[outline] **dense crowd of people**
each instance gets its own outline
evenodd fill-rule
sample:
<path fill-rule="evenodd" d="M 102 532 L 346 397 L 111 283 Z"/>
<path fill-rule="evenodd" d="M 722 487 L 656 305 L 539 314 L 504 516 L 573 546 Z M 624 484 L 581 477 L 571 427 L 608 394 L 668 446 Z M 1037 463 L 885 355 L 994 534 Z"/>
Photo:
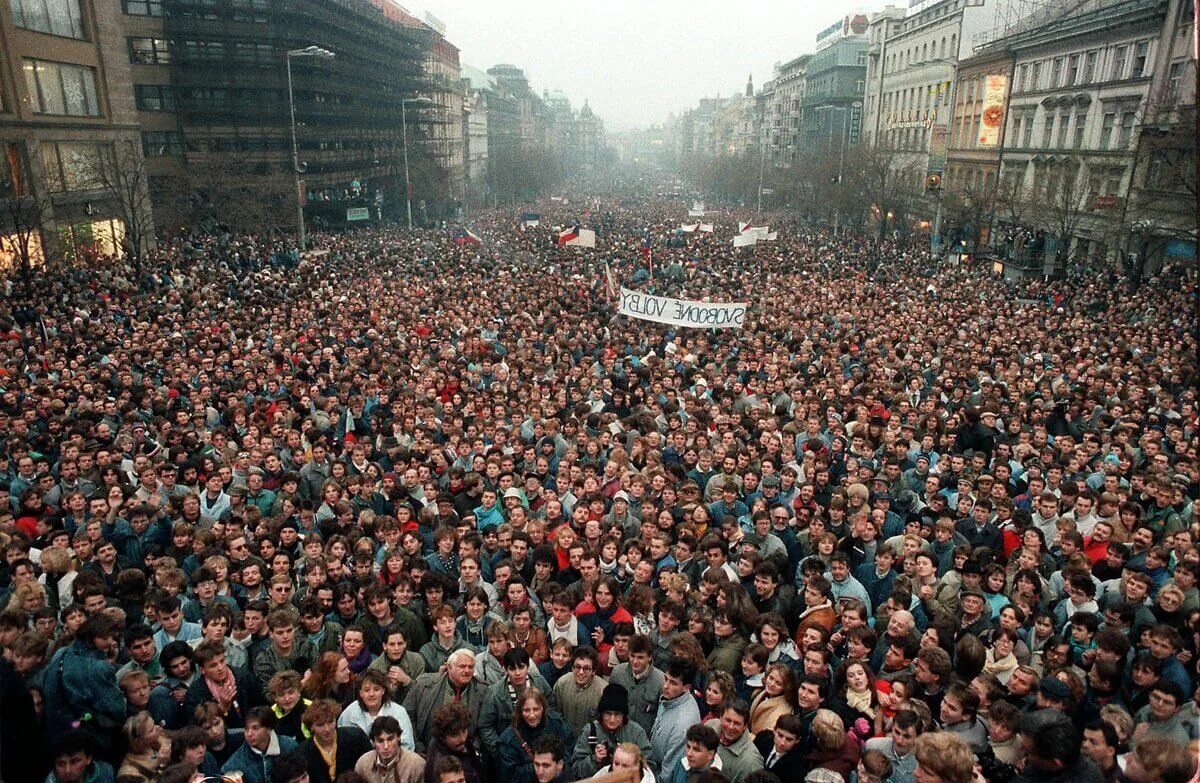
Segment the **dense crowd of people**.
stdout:
<path fill-rule="evenodd" d="M 733 251 L 734 215 L 719 215 L 717 233 L 674 233 L 687 205 L 648 198 L 542 204 L 542 226 L 521 231 L 514 214 L 489 212 L 473 223 L 482 245 L 436 230 L 320 234 L 299 261 L 263 236 L 167 240 L 137 268 L 116 260 L 44 276 L 33 291 L 12 280 L 0 305 L 0 778 L 17 783 L 172 783 L 224 778 L 255 783 L 563 783 L 623 771 L 638 783 L 1182 783 L 1194 780 L 1200 709 L 1200 543 L 1195 270 L 1169 267 L 1133 291 L 1113 279 L 1007 282 L 982 263 L 940 264 L 913 242 L 807 230 L 777 219 L 778 240 Z M 748 302 L 744 329 L 680 329 L 618 315 L 611 282 L 679 298 Z M 556 246 L 553 225 L 579 219 L 599 232 L 596 250 Z"/>

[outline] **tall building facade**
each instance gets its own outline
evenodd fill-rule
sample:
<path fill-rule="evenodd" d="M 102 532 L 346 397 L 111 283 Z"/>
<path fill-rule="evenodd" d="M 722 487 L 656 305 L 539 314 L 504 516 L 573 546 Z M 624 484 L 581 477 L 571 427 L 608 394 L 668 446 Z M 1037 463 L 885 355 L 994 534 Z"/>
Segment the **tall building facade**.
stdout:
<path fill-rule="evenodd" d="M 787 165 L 796 163 L 803 156 L 800 137 L 801 107 L 805 93 L 807 66 L 810 56 L 806 54 L 775 66 L 772 79 L 765 84 L 759 94 L 758 110 L 760 117 L 760 132 L 768 163 L 772 165 Z"/>
<path fill-rule="evenodd" d="M 121 203 L 109 178 L 118 161 L 128 163 L 140 187 L 144 185 L 131 68 L 124 44 L 119 0 L 11 0 L 0 7 L 0 268 L 81 249 L 84 254 L 115 254 L 129 241 L 135 219 L 146 243 L 150 241 L 148 203 Z M 130 206 L 139 208 L 133 217 L 128 214 Z"/>
<path fill-rule="evenodd" d="M 1054 21 L 1011 36 L 1002 41 L 1013 57 L 1013 77 L 1000 165 L 1000 188 L 1005 201 L 1002 211 L 1007 221 L 1017 226 L 1036 224 L 1047 232 L 1046 271 L 1057 271 L 1064 262 L 1109 257 L 1130 233 L 1128 196 L 1137 174 L 1141 137 L 1147 132 L 1145 123 L 1163 104 L 1154 93 L 1156 83 L 1170 91 L 1171 72 L 1181 75 L 1189 62 L 1162 34 L 1178 7 L 1167 0 L 1096 1 Z M 1177 107 L 1185 97 L 1181 87 L 1172 101 Z"/>
<path fill-rule="evenodd" d="M 857 143 L 861 132 L 868 57 L 868 16 L 863 13 L 848 14 L 817 34 L 816 50 L 807 61 L 804 94 L 801 104 L 801 142 L 807 149 L 821 149 L 827 152 L 844 149 Z"/>

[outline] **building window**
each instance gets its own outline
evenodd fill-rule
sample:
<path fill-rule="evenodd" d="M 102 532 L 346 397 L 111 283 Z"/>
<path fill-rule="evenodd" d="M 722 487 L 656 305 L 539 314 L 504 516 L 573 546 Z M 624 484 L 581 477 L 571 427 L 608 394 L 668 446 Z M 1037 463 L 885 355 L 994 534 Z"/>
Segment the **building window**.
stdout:
<path fill-rule="evenodd" d="M 1133 78 L 1148 76 L 1150 71 L 1149 62 L 1149 41 L 1138 42 L 1134 50 L 1132 70 L 1130 76 Z"/>
<path fill-rule="evenodd" d="M 107 161 L 111 161 L 111 149 L 105 145 L 73 142 L 44 142 L 40 147 L 46 178 L 50 191 L 56 193 L 84 191 L 98 189 L 103 179 L 103 169 Z"/>
<path fill-rule="evenodd" d="M 1128 149 L 1132 147 L 1133 133 L 1136 118 L 1135 112 L 1129 111 L 1122 114 L 1121 118 L 1120 131 L 1118 146 L 1121 149 Z"/>
<path fill-rule="evenodd" d="M 95 69 L 76 65 L 48 61 L 27 59 L 23 63 L 29 95 L 37 113 L 70 116 L 100 116 Z"/>
<path fill-rule="evenodd" d="M 1024 90 L 1027 82 L 1028 72 L 1028 65 L 1022 64 L 1018 70 L 1017 74 L 1016 83 L 1014 86 L 1014 92 L 1020 92 Z"/>
<path fill-rule="evenodd" d="M 183 156 L 183 144 L 181 134 L 174 131 L 143 131 L 141 135 L 143 152 L 144 156 L 149 157 L 168 155 L 173 156 Z"/>
<path fill-rule="evenodd" d="M 17 196 L 22 196 L 26 194 L 26 180 L 21 148 L 18 144 L 11 142 L 0 145 L 0 199 L 7 199 Z"/>
<path fill-rule="evenodd" d="M 1062 86 L 1062 81 L 1064 66 L 1064 58 L 1059 58 L 1053 59 L 1051 68 L 1050 87 L 1055 88 Z"/>
<path fill-rule="evenodd" d="M 1029 90 L 1038 90 L 1041 86 L 1041 62 L 1036 62 L 1031 65 L 1030 81 Z"/>
<path fill-rule="evenodd" d="M 1098 52 L 1094 50 L 1088 52 L 1084 55 L 1083 72 L 1079 84 L 1087 84 L 1092 82 L 1095 76 L 1095 71 L 1098 58 Z"/>
<path fill-rule="evenodd" d="M 857 65 L 866 65 L 868 60 L 868 54 L 865 50 L 858 53 L 857 60 Z"/>
<path fill-rule="evenodd" d="M 1060 148 L 1065 148 L 1067 144 L 1070 116 L 1065 110 L 1059 115 L 1058 122 L 1056 147 Z"/>
<path fill-rule="evenodd" d="M 158 17 L 163 17 L 163 13 L 162 0 L 122 0 L 122 7 L 125 14 L 132 15 Z"/>
<path fill-rule="evenodd" d="M 1028 148 L 1032 146 L 1033 119 L 1033 115 L 1028 115 L 1025 119 L 1025 125 L 1022 137 L 1022 146 Z"/>
<path fill-rule="evenodd" d="M 78 39 L 85 39 L 79 0 L 11 0 L 14 24 L 18 27 L 53 35 Z"/>
<path fill-rule="evenodd" d="M 1184 65 L 1183 61 L 1170 64 L 1168 76 L 1165 99 L 1168 106 L 1172 106 L 1179 101 L 1181 93 L 1181 81 Z"/>
<path fill-rule="evenodd" d="M 1113 132 L 1116 121 L 1116 116 L 1115 112 L 1106 112 L 1103 116 L 1099 149 L 1104 150 L 1111 149 Z"/>
<path fill-rule="evenodd" d="M 1124 46 L 1119 46 L 1114 51 L 1109 76 L 1109 80 L 1119 80 L 1124 78 L 1128 56 L 1128 47 Z"/>
<path fill-rule="evenodd" d="M 1066 86 L 1074 86 L 1078 81 L 1080 61 L 1080 55 L 1076 54 L 1070 56 L 1067 61 Z"/>
<path fill-rule="evenodd" d="M 144 111 L 165 111 L 169 112 L 175 110 L 175 101 L 172 88 L 168 85 L 136 85 L 136 100 L 138 109 Z"/>
<path fill-rule="evenodd" d="M 1082 111 L 1075 114 L 1074 127 L 1074 138 L 1072 146 L 1076 149 L 1082 149 L 1084 145 L 1084 136 L 1086 125 L 1087 113 Z"/>
<path fill-rule="evenodd" d="M 137 64 L 169 64 L 171 60 L 171 54 L 168 40 L 156 38 L 129 38 L 130 62 Z"/>
<path fill-rule="evenodd" d="M 1055 115 L 1047 113 L 1044 119 L 1044 127 L 1041 142 L 1043 147 L 1048 148 L 1052 146 L 1053 142 L 1053 134 Z"/>

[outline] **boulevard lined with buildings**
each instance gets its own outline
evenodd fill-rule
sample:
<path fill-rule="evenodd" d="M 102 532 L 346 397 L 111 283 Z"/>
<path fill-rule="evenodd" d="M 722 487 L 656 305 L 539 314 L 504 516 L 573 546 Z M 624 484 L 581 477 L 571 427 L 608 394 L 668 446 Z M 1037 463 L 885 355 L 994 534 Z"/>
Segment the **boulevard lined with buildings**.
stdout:
<path fill-rule="evenodd" d="M 907 6 L 847 13 L 817 35 L 808 52 L 788 55 L 763 85 L 728 97 L 708 98 L 630 144 L 644 152 L 651 143 L 682 167 L 725 157 L 762 165 L 768 174 L 823 157 L 844 161 L 847 150 L 868 147 L 892 169 L 906 214 L 894 216 L 918 230 L 937 230 L 953 210 L 959 215 L 946 240 L 1000 247 L 1000 232 L 1025 232 L 1043 255 L 1085 261 L 1128 253 L 1167 257 L 1194 257 L 1196 232 L 1196 95 L 1195 4 L 1189 0 L 1072 0 L 1064 4 L 1029 0 L 919 0 Z M 834 162 L 828 179 L 842 180 Z M 1059 236 L 1069 245 L 1056 253 Z"/>

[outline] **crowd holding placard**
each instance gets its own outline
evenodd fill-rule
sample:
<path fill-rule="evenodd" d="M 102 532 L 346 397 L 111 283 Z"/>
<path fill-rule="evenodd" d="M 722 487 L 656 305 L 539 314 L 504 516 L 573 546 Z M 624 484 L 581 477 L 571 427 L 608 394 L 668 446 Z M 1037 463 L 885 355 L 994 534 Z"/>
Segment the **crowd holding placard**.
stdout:
<path fill-rule="evenodd" d="M 683 212 L 679 204 L 593 201 L 581 216 L 548 202 L 533 228 L 500 211 L 479 216 L 467 243 L 435 230 L 321 234 L 299 262 L 265 236 L 167 240 L 137 267 L 116 260 L 41 277 L 34 292 L 12 279 L 0 304 L 0 701 L 0 777 L 9 782 L 177 781 L 238 774 L 248 783 L 560 783 L 628 769 L 644 783 L 1187 783 L 1195 777 L 1200 555 L 1195 270 L 1170 267 L 1132 291 L 1114 277 L 1008 283 L 981 265 L 940 266 L 914 243 L 808 231 L 776 215 L 771 245 L 731 250 L 728 227 L 662 243 Z M 746 303 L 739 329 L 690 329 L 620 314 L 630 291 L 688 302 Z M 556 247 L 554 222 L 596 230 L 597 248 Z"/>

